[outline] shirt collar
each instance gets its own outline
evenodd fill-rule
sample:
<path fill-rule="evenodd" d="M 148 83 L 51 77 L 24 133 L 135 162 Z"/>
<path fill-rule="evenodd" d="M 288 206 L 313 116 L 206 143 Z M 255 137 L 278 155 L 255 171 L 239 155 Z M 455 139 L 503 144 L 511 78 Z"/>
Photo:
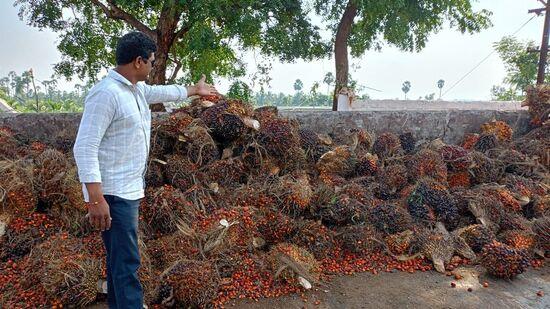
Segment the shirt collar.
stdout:
<path fill-rule="evenodd" d="M 133 84 L 123 76 L 114 70 L 114 69 L 110 69 L 108 73 L 108 77 L 112 78 L 120 82 L 129 86 L 133 86 Z"/>

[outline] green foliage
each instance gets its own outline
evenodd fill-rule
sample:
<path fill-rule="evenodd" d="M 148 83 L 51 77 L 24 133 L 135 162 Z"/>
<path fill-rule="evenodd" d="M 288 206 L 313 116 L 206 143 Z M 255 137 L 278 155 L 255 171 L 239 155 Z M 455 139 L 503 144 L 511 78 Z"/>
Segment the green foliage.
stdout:
<path fill-rule="evenodd" d="M 37 92 L 35 94 L 30 77 L 29 71 L 25 71 L 20 75 L 12 71 L 7 76 L 0 79 L 0 96 L 13 108 L 19 112 L 82 112 L 84 98 L 91 85 L 75 85 L 75 89 L 70 92 L 57 90 L 57 80 L 36 81 Z"/>
<path fill-rule="evenodd" d="M 328 24 L 328 29 L 333 33 L 334 55 L 337 79 L 335 91 L 339 91 L 341 87 L 353 87 L 351 81 L 347 78 L 349 67 L 346 53 L 349 45 L 351 57 L 359 57 L 369 50 L 379 50 L 386 44 L 394 46 L 404 51 L 419 51 L 425 47 L 430 35 L 441 30 L 447 21 L 450 28 L 456 29 L 463 33 L 475 33 L 492 25 L 489 18 L 492 13 L 486 10 L 474 11 L 472 5 L 473 0 L 345 0 L 314 0 L 313 5 L 317 14 L 322 16 Z"/>
<path fill-rule="evenodd" d="M 58 83 L 56 79 L 36 81 L 38 93 L 38 109 L 37 107 L 32 84 L 27 87 L 27 81 L 23 76 L 27 75 L 24 71 L 20 76 L 14 72 L 10 72 L 8 76 L 0 79 L 0 97 L 7 101 L 9 105 L 19 112 L 81 112 L 83 108 L 84 99 L 92 84 L 82 85 L 75 85 L 75 89 L 69 92 L 57 90 Z M 301 90 L 292 95 L 288 94 L 268 92 L 261 90 L 254 93 L 249 85 L 242 81 L 237 80 L 230 87 L 226 95 L 228 97 L 242 100 L 251 103 L 256 106 L 264 106 L 269 105 L 281 107 L 309 107 L 328 108 L 332 103 L 332 96 L 324 93 L 319 93 L 320 82 L 315 82 L 307 93 L 303 91 L 304 84 L 300 80 Z M 368 95 L 364 94 L 357 99 L 368 99 Z"/>
<path fill-rule="evenodd" d="M 319 93 L 319 90 L 321 82 L 314 82 L 308 93 L 303 92 L 303 82 L 299 79 L 294 83 L 295 89 L 297 84 L 301 87 L 294 95 L 290 95 L 279 93 L 266 92 L 262 90 L 254 94 L 252 98 L 252 103 L 257 106 L 266 106 L 268 105 L 282 107 L 306 107 L 329 108 L 332 104 L 332 95 L 330 94 Z M 357 100 L 365 100 L 370 98 L 367 94 L 357 95 Z M 352 81 L 358 86 L 355 89 L 363 90 L 362 86 L 358 85 L 356 81 Z"/>
<path fill-rule="evenodd" d="M 272 69 L 272 61 L 268 61 L 267 59 L 262 59 L 257 65 L 256 71 L 253 73 L 251 78 L 252 80 L 253 85 L 257 84 L 262 90 L 268 87 L 272 79 L 270 73 Z"/>
<path fill-rule="evenodd" d="M 435 93 L 431 93 L 427 95 L 424 98 L 425 100 L 432 101 L 435 99 Z"/>
<path fill-rule="evenodd" d="M 4 78 L 0 78 L 0 92 L 1 90 L 4 95 L 9 95 L 10 87 L 10 78 L 8 77 L 2 77 Z"/>
<path fill-rule="evenodd" d="M 51 29 L 61 37 L 58 46 L 63 60 L 55 65 L 55 72 L 69 79 L 75 75 L 83 79 L 95 80 L 100 70 L 115 65 L 114 52 L 117 40 L 124 33 L 136 29 L 156 39 L 159 46 L 154 72 L 161 72 L 169 82 L 185 82 L 196 81 L 201 74 L 206 74 L 209 82 L 216 76 L 229 78 L 243 76 L 245 69 L 237 50 L 255 49 L 270 57 L 277 57 L 282 61 L 293 61 L 299 58 L 309 60 L 327 55 L 329 48 L 320 38 L 319 29 L 310 22 L 305 6 L 300 0 L 277 1 L 232 0 L 201 0 L 197 1 L 179 0 L 85 0 L 17 0 L 14 4 L 20 8 L 19 16 L 30 25 L 42 29 Z M 185 76 L 177 80 L 177 74 L 181 69 Z"/>
<path fill-rule="evenodd" d="M 250 87 L 245 83 L 241 81 L 236 81 L 231 85 L 229 90 L 227 94 L 227 97 L 237 99 L 239 99 L 246 102 L 250 102 L 251 101 L 252 91 Z"/>
<path fill-rule="evenodd" d="M 312 86 L 312 88 L 310 90 L 310 94 L 313 95 L 317 94 L 320 86 L 319 82 L 315 82 Z"/>
<path fill-rule="evenodd" d="M 495 49 L 504 63 L 506 71 L 506 76 L 503 81 L 503 85 L 497 85 L 492 87 L 491 94 L 493 100 L 506 101 L 523 100 L 525 89 L 527 86 L 535 84 L 537 77 L 539 53 L 529 52 L 528 49 L 536 49 L 537 45 L 532 41 L 522 42 L 513 37 L 507 36 L 494 44 Z M 546 82 L 550 82 L 550 77 L 548 73 L 546 75 Z M 546 69 L 547 73 L 549 70 L 547 62 Z"/>
<path fill-rule="evenodd" d="M 281 93 L 263 92 L 259 92 L 254 95 L 252 102 L 253 102 L 255 106 L 266 106 L 289 107 L 322 107 L 327 108 L 331 106 L 332 102 L 332 96 L 324 94 L 316 93 L 312 93 L 306 94 L 298 92 L 293 95 L 289 95 Z"/>
<path fill-rule="evenodd" d="M 37 107 L 34 92 L 31 85 L 26 93 L 27 88 L 24 84 L 23 74 L 19 75 L 14 72 L 10 72 L 9 76 L 4 78 L 0 78 L 0 98 L 4 99 L 12 107 L 19 112 L 82 112 L 85 97 L 92 85 L 76 85 L 73 91 L 69 92 L 57 90 L 58 81 L 54 79 L 41 81 L 37 81 L 38 97 L 38 109 Z M 226 95 L 229 98 L 239 99 L 259 107 L 268 105 L 282 107 L 306 107 L 329 108 L 332 103 L 332 96 L 324 93 L 319 93 L 320 82 L 315 82 L 308 92 L 299 91 L 292 95 L 288 94 L 268 92 L 261 90 L 255 93 L 252 90 L 244 81 L 237 80 L 230 87 Z M 365 94 L 357 96 L 357 99 L 364 100 L 370 98 Z M 20 91 L 16 94 L 16 89 L 24 89 Z M 12 97 L 9 93 L 15 94 Z"/>
<path fill-rule="evenodd" d="M 418 51 L 424 48 L 430 34 L 440 31 L 444 27 L 444 22 L 448 21 L 451 28 L 455 28 L 462 32 L 474 33 L 491 26 L 490 18 L 491 12 L 484 10 L 476 12 L 472 9 L 472 0 L 418 0 L 414 1 L 400 0 L 352 0 L 357 7 L 357 15 L 352 26 L 349 41 L 352 56 L 358 57 L 368 50 L 381 48 L 384 42 L 388 43 L 406 51 Z M 349 1 L 331 0 L 314 0 L 315 11 L 329 23 L 329 28 L 335 34 L 342 15 Z"/>
<path fill-rule="evenodd" d="M 4 100 L 6 102 L 13 108 L 15 109 L 14 107 L 16 103 L 7 93 L 5 89 L 6 88 L 2 88 L 4 87 L 0 88 L 0 98 Z"/>
<path fill-rule="evenodd" d="M 522 101 L 524 96 L 513 89 L 504 87 L 502 86 L 496 85 L 491 88 L 491 100 L 498 101 Z"/>

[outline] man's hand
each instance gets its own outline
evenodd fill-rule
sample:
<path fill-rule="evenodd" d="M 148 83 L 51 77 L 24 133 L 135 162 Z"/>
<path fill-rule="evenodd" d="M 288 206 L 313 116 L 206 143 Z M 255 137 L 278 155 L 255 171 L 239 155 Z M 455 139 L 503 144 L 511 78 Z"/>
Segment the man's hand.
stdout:
<path fill-rule="evenodd" d="M 90 201 L 88 207 L 88 212 L 87 216 L 90 223 L 93 227 L 102 231 L 109 230 L 111 226 L 111 220 L 109 206 L 102 193 L 101 183 L 85 183 L 88 192 Z"/>
<path fill-rule="evenodd" d="M 216 90 L 214 86 L 207 83 L 205 81 L 206 77 L 203 74 L 201 78 L 194 86 L 187 86 L 188 96 L 198 95 L 202 96 L 219 95 L 218 91 Z"/>
<path fill-rule="evenodd" d="M 102 196 L 99 201 L 90 201 L 88 208 L 88 215 L 90 223 L 93 227 L 102 231 L 109 230 L 111 226 L 111 219 L 110 215 L 109 206 L 105 199 Z"/>

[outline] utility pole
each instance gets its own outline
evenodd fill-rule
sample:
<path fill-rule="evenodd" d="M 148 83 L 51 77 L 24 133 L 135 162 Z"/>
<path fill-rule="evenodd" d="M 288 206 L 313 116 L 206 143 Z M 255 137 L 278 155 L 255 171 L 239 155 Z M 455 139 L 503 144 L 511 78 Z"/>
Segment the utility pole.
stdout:
<path fill-rule="evenodd" d="M 538 0 L 546 7 L 537 9 L 529 10 L 529 13 L 535 13 L 539 15 L 543 12 L 545 12 L 545 18 L 543 30 L 542 43 L 541 42 L 539 61 L 538 68 L 537 81 L 537 85 L 543 84 L 545 79 L 545 72 L 547 60 L 548 50 L 549 37 L 550 23 L 550 5 L 546 2 L 542 0 Z"/>
<path fill-rule="evenodd" d="M 550 5 L 545 4 L 546 9 L 545 10 L 545 18 L 541 50 L 539 61 L 538 73 L 537 78 L 537 85 L 540 85 L 544 83 L 545 75 L 545 68 L 547 61 L 548 47 L 549 37 L 550 13 Z"/>

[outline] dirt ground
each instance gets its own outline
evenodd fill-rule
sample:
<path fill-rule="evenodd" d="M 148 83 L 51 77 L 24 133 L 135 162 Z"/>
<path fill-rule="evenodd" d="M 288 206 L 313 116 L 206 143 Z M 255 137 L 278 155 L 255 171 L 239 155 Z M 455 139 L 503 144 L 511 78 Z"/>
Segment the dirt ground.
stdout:
<path fill-rule="evenodd" d="M 430 272 L 410 274 L 401 272 L 377 274 L 363 273 L 352 276 L 338 276 L 325 286 L 309 291 L 302 296 L 296 295 L 256 301 L 246 300 L 237 300 L 227 304 L 227 308 L 246 309 L 259 309 L 269 308 L 280 309 L 303 308 L 333 309 L 348 308 L 496 308 L 500 309 L 509 308 L 550 308 L 550 267 L 536 270 L 531 269 L 513 280 L 504 280 L 493 278 L 484 274 L 477 268 L 462 268 L 455 271 L 464 277 L 460 280 L 434 272 Z M 90 308 L 97 309 L 108 308 L 103 304 L 99 304 Z M 488 282 L 489 287 L 482 287 L 483 282 Z M 456 288 L 451 287 L 451 282 L 456 282 Z M 543 291 L 543 296 L 536 295 L 538 291 Z M 467 288 L 473 289 L 470 293 Z"/>
<path fill-rule="evenodd" d="M 283 297 L 276 299 L 262 299 L 257 302 L 240 300 L 230 304 L 228 308 L 244 308 L 248 309 L 265 308 L 370 308 L 521 308 L 550 308 L 550 272 L 550 267 L 538 270 L 531 270 L 511 281 L 497 279 L 481 274 L 479 270 L 472 268 L 463 268 L 456 271 L 462 275 L 464 279 L 459 280 L 434 272 L 419 273 L 411 274 L 400 272 L 375 275 L 364 273 L 353 276 L 344 276 L 335 278 L 325 289 L 321 289 L 307 293 L 303 300 L 299 295 Z M 487 289 L 482 286 L 483 282 L 489 282 Z M 544 296 L 537 296 L 538 291 L 543 291 Z M 456 282 L 456 288 L 451 287 L 451 282 Z M 473 288 L 470 293 L 467 288 Z"/>

